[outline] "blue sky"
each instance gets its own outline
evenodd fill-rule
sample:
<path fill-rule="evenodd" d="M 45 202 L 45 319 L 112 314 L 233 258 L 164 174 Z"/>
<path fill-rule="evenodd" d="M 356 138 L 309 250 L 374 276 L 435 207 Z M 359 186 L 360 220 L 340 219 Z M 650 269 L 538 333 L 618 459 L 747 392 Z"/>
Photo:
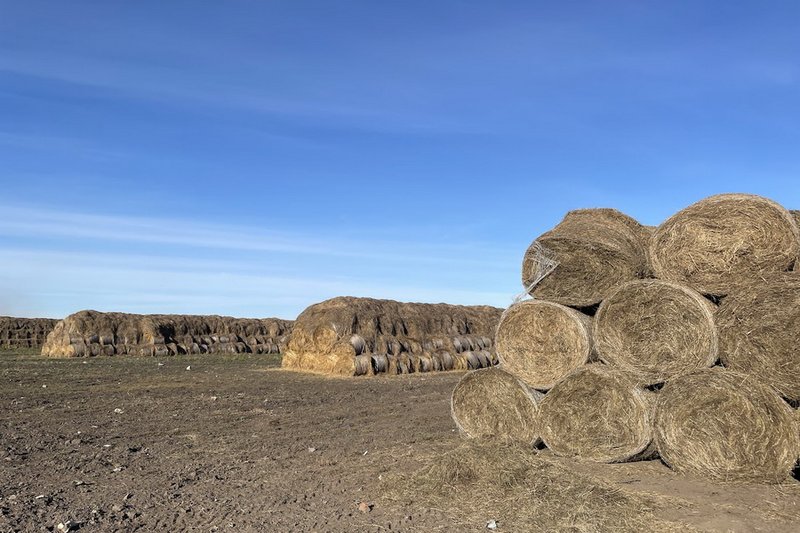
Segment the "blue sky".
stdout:
<path fill-rule="evenodd" d="M 788 2 L 658 2 L 301 1 L 154 2 L 0 1 L 0 314 L 60 317 L 80 309 L 292 317 L 313 302 L 340 294 L 506 306 L 520 289 L 519 266 L 528 243 L 575 207 L 614 206 L 651 225 L 708 194 L 737 191 L 761 193 L 791 207 L 800 207 L 800 3 Z"/>

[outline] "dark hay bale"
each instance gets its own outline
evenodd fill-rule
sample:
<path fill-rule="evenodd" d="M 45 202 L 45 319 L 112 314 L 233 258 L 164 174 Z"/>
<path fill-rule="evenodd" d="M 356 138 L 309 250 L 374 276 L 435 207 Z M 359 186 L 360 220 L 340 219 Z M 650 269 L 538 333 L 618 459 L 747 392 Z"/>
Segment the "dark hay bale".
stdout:
<path fill-rule="evenodd" d="M 593 322 L 594 347 L 599 358 L 606 363 L 637 375 L 643 384 L 649 385 L 662 382 L 672 376 L 699 368 L 710 367 L 716 362 L 718 349 L 717 331 L 714 319 L 714 306 L 700 294 L 684 286 L 658 280 L 636 280 L 622 285 L 613 290 L 600 306 Z"/>
<path fill-rule="evenodd" d="M 309 306 L 296 320 L 282 360 L 282 367 L 316 372 L 354 375 L 354 360 L 357 355 L 388 354 L 397 358 L 397 369 L 402 373 L 417 371 L 421 363 L 418 357 L 425 352 L 437 352 L 444 348 L 467 352 L 475 339 L 492 334 L 502 310 L 487 306 L 461 306 L 441 304 L 404 303 L 395 301 L 364 298 L 340 297 Z"/>
<path fill-rule="evenodd" d="M 791 407 L 769 387 L 746 375 L 716 367 L 686 374 L 668 382 L 658 395 L 655 422 L 655 440 L 662 459 L 675 470 L 724 481 L 779 482 L 786 480 L 791 474 L 800 450 L 800 440 Z"/>
<path fill-rule="evenodd" d="M 581 458 L 606 463 L 620 462 L 650 457 L 652 453 L 653 428 L 652 423 L 652 394 L 642 388 L 625 372 L 600 364 L 590 364 L 573 371 L 562 379 L 548 392 L 540 403 L 539 421 L 541 438 L 554 453 L 561 456 Z"/>
<path fill-rule="evenodd" d="M 548 390 L 561 378 L 572 370 L 581 366 L 588 362 L 592 353 L 591 319 L 578 311 L 559 304 L 540 300 L 528 300 L 513 305 L 504 313 L 498 326 L 495 341 L 496 350 L 500 361 L 504 369 L 512 373 L 534 388 L 540 390 Z"/>
<path fill-rule="evenodd" d="M 749 375 L 775 388 L 783 396 L 792 401 L 800 400 L 800 297 L 800 276 L 794 274 L 780 279 L 757 283 L 734 292 L 723 299 L 716 316 L 720 340 L 720 358 L 726 368 Z"/>
<path fill-rule="evenodd" d="M 791 214 L 778 204 L 768 199 L 749 194 L 724 194 L 707 198 L 688 207 L 674 215 L 658 227 L 650 243 L 650 260 L 655 277 L 690 286 L 700 293 L 719 296 L 727 294 L 738 285 L 756 282 L 765 277 L 791 269 L 800 254 L 800 231 Z"/>
<path fill-rule="evenodd" d="M 583 209 L 569 212 L 556 227 L 537 238 L 528 249 L 523 260 L 522 271 L 523 286 L 534 297 L 576 307 L 588 307 L 600 303 L 607 292 L 620 283 L 643 277 L 648 272 L 646 249 L 647 232 L 637 221 L 614 209 Z M 554 260 L 558 264 L 549 272 Z"/>
<path fill-rule="evenodd" d="M 542 395 L 531 390 L 521 381 L 509 373 L 497 368 L 488 368 L 467 373 L 461 379 L 453 391 L 451 399 L 451 414 L 459 430 L 468 437 L 489 437 L 503 440 L 518 441 L 532 446 L 538 439 L 537 419 L 538 413 L 537 401 Z"/>

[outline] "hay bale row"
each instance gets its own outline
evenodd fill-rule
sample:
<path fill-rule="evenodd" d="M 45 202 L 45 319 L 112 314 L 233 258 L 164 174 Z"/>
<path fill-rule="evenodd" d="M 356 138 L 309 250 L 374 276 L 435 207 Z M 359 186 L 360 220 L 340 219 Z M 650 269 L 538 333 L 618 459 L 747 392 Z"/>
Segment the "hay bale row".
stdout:
<path fill-rule="evenodd" d="M 419 372 L 482 368 L 497 363 L 492 338 L 502 310 L 487 306 L 462 306 L 443 304 L 406 303 L 366 298 L 339 297 L 310 306 L 298 316 L 288 341 L 282 362 L 283 367 L 298 370 L 345 375 L 403 374 Z"/>
<path fill-rule="evenodd" d="M 165 356 L 170 355 L 216 353 L 279 353 L 291 326 L 291 322 L 279 319 L 244 319 L 216 316 L 170 315 L 141 315 L 118 313 L 103 313 L 95 311 L 80 311 L 57 323 L 42 348 L 42 354 L 51 357 L 83 357 L 105 355 Z"/>
<path fill-rule="evenodd" d="M 47 336 L 53 329 L 58 321 L 54 319 L 30 318 L 24 318 L 0 316 L 0 349 L 6 349 L 31 348 L 41 348 L 45 341 Z"/>
<path fill-rule="evenodd" d="M 790 476 L 800 453 L 800 427 L 794 406 L 800 405 L 800 358 L 796 352 L 800 335 L 800 282 L 798 212 L 790 213 L 774 202 L 757 196 L 736 194 L 710 197 L 681 211 L 656 228 L 643 227 L 614 210 L 583 210 L 569 213 L 559 225 L 533 242 L 523 262 L 523 284 L 536 299 L 513 304 L 503 315 L 497 329 L 496 348 L 505 379 L 468 373 L 454 391 L 451 410 L 458 426 L 467 436 L 488 436 L 531 442 L 519 428 L 535 428 L 535 436 L 557 455 L 607 462 L 644 459 L 658 454 L 672 469 L 726 481 L 780 482 Z M 545 396 L 523 401 L 522 389 L 545 392 Z"/>

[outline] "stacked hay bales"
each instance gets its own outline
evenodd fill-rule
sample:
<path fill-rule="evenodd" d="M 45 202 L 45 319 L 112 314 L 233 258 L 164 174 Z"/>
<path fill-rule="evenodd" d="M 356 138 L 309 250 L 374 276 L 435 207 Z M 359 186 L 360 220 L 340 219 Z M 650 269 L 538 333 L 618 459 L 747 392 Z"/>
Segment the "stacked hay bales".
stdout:
<path fill-rule="evenodd" d="M 106 313 L 88 310 L 76 313 L 59 322 L 48 336 L 41 354 L 52 357 L 81 357 L 105 355 L 124 355 L 157 356 L 185 354 L 223 353 L 245 353 L 278 354 L 291 328 L 293 322 L 279 319 L 247 319 L 219 316 L 167 315 L 142 315 L 119 313 Z"/>
<path fill-rule="evenodd" d="M 54 319 L 34 318 L 23 318 L 0 316 L 0 349 L 4 349 L 8 350 L 19 349 L 41 348 L 45 341 L 47 336 L 54 328 L 58 321 Z"/>
<path fill-rule="evenodd" d="M 766 198 L 742 194 L 712 196 L 684 209 L 656 228 L 646 227 L 613 210 L 595 209 L 570 212 L 556 227 L 533 242 L 526 253 L 522 275 L 526 291 L 537 299 L 515 303 L 504 313 L 497 330 L 496 347 L 501 369 L 509 375 L 504 381 L 464 377 L 451 398 L 454 420 L 481 420 L 486 431 L 463 431 L 468 436 L 488 435 L 527 443 L 519 416 L 530 416 L 524 427 L 534 428 L 542 444 L 558 455 L 602 462 L 641 460 L 659 455 L 674 470 L 726 481 L 780 482 L 790 476 L 800 453 L 800 435 L 795 407 L 800 401 L 800 231 L 794 214 Z M 544 394 L 531 409 L 520 409 L 520 388 L 508 387 L 511 377 Z M 484 403 L 458 391 L 474 381 L 480 381 Z M 490 424 L 492 420 L 511 420 L 516 423 Z"/>
<path fill-rule="evenodd" d="M 366 298 L 338 297 L 310 306 L 299 315 L 288 340 L 282 363 L 285 368 L 330 374 L 349 375 L 378 374 L 382 373 L 401 374 L 434 370 L 474 369 L 489 366 L 495 363 L 493 335 L 502 310 L 487 306 L 462 306 L 443 304 L 406 303 Z"/>

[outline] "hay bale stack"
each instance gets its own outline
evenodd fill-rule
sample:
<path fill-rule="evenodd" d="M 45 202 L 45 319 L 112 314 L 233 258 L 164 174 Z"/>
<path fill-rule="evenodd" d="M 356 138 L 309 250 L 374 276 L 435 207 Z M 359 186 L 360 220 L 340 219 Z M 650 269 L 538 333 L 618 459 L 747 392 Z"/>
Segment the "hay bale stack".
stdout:
<path fill-rule="evenodd" d="M 10 350 L 15 349 L 41 348 L 45 341 L 46 337 L 53 329 L 58 321 L 54 319 L 34 318 L 20 318 L 16 317 L 0 316 L 0 349 Z"/>
<path fill-rule="evenodd" d="M 614 209 L 583 209 L 569 212 L 556 227 L 537 238 L 526 251 L 522 266 L 522 284 L 532 296 L 574 307 L 588 307 L 598 304 L 609 290 L 620 283 L 644 277 L 648 271 L 646 251 L 648 231 L 632 218 Z M 550 261 L 558 263 L 548 275 Z"/>
<path fill-rule="evenodd" d="M 717 361 L 718 342 L 714 316 L 715 306 L 696 291 L 674 283 L 656 280 L 638 280 L 623 284 L 612 291 L 600 306 L 593 322 L 593 332 L 595 349 L 601 361 L 632 373 L 645 385 L 657 384 L 675 375 L 700 368 L 712 366 Z"/>
<path fill-rule="evenodd" d="M 548 392 L 540 403 L 539 424 L 541 437 L 546 446 L 559 456 L 578 457 L 604 463 L 620 462 L 647 457 L 652 453 L 651 445 L 653 438 L 652 416 L 653 402 L 650 393 L 639 386 L 627 373 L 601 364 L 590 364 L 573 371 L 562 379 Z"/>
<path fill-rule="evenodd" d="M 530 389 L 522 382 L 509 373 L 497 368 L 486 368 L 465 374 L 454 389 L 451 399 L 451 413 L 454 421 L 461 432 L 471 438 L 491 438 L 506 441 L 513 441 L 533 445 L 538 441 L 538 402 L 542 395 Z"/>
<path fill-rule="evenodd" d="M 746 375 L 719 368 L 699 370 L 679 377 L 667 383 L 660 392 L 657 404 L 655 422 L 656 427 L 655 440 L 662 459 L 675 470 L 725 481 L 778 482 L 786 480 L 791 474 L 800 450 L 800 439 L 792 410 L 771 388 Z"/>
<path fill-rule="evenodd" d="M 738 285 L 746 285 L 777 273 L 791 270 L 800 255 L 800 231 L 792 215 L 783 207 L 769 199 L 747 194 L 724 194 L 707 198 L 688 207 L 674 215 L 658 227 L 650 242 L 650 260 L 654 274 L 658 278 L 690 286 L 702 294 L 721 296 L 727 294 Z"/>
<path fill-rule="evenodd" d="M 777 279 L 753 284 L 728 295 L 722 302 L 716 316 L 720 339 L 720 359 L 728 369 L 746 374 L 774 387 L 781 395 L 793 402 L 800 401 L 800 295 L 800 275 L 792 274 Z"/>
<path fill-rule="evenodd" d="M 490 340 L 502 310 L 487 306 L 462 306 L 443 304 L 406 303 L 366 298 L 338 297 L 310 306 L 299 315 L 289 338 L 282 363 L 282 367 L 306 371 L 347 375 L 355 375 L 355 357 L 362 354 L 377 357 L 387 357 L 387 364 L 372 365 L 374 373 L 380 373 L 385 366 L 389 374 L 413 372 L 428 369 L 453 369 L 482 366 L 486 359 L 472 353 L 473 349 L 484 346 L 487 351 L 492 349 Z M 431 363 L 422 362 L 421 356 L 430 354 Z"/>
<path fill-rule="evenodd" d="M 42 348 L 42 355 L 54 357 L 79 357 L 105 355 L 126 355 L 157 356 L 208 353 L 278 353 L 291 327 L 292 322 L 279 319 L 243 319 L 221 316 L 167 315 L 143 315 L 120 313 L 106 313 L 88 310 L 73 314 L 56 324 Z"/>
<path fill-rule="evenodd" d="M 497 328 L 495 341 L 498 357 L 504 369 L 518 377 L 533 388 L 544 391 L 549 389 L 560 379 L 571 371 L 583 365 L 589 361 L 593 351 L 593 344 L 591 330 L 591 318 L 573 309 L 556 303 L 539 300 L 528 300 L 513 305 L 504 313 Z"/>

